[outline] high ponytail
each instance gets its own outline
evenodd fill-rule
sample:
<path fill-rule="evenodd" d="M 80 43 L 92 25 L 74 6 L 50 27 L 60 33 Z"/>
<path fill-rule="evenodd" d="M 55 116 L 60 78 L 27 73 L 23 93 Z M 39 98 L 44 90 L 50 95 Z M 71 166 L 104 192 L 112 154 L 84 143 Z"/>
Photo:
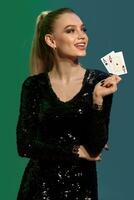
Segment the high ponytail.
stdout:
<path fill-rule="evenodd" d="M 75 13 L 72 9 L 68 8 L 60 8 L 60 9 L 53 11 L 44 11 L 40 13 L 37 17 L 34 35 L 31 48 L 30 57 L 30 70 L 32 75 L 42 73 L 46 71 L 50 71 L 52 68 L 54 64 L 54 59 L 55 59 L 53 50 L 50 46 L 49 47 L 45 41 L 45 35 L 49 33 L 49 34 L 53 33 L 53 26 L 56 20 L 59 16 L 60 15 L 64 13 Z"/>
<path fill-rule="evenodd" d="M 30 55 L 30 60 L 31 74 L 37 74 L 43 72 L 44 72 L 45 68 L 44 70 L 45 65 L 44 67 L 45 62 L 44 64 L 45 58 L 45 51 L 43 54 L 42 50 L 43 52 L 43 43 L 41 46 L 40 41 L 40 32 L 42 25 L 43 22 L 45 17 L 46 17 L 49 12 L 50 11 L 44 11 L 43 13 L 42 11 L 40 15 L 38 15 L 36 22 L 35 30 L 33 39 L 32 44 Z"/>

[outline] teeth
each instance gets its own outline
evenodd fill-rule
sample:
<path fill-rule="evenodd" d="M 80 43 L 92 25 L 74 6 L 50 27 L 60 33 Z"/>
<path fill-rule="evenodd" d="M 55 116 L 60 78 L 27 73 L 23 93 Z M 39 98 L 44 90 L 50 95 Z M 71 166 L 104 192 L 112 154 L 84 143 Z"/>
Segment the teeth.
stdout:
<path fill-rule="evenodd" d="M 84 47 L 86 45 L 84 44 L 76 44 L 76 46 L 79 46 Z"/>

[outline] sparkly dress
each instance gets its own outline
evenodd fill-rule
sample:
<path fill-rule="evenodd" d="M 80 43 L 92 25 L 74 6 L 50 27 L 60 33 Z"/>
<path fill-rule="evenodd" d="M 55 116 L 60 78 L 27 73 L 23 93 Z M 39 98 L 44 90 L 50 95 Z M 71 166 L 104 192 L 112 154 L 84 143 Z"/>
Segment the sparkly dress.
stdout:
<path fill-rule="evenodd" d="M 99 111 L 94 109 L 92 106 L 92 93 L 95 85 L 101 80 L 109 76 L 107 73 L 97 70 L 92 70 L 86 69 L 81 89 L 72 99 L 66 102 L 63 102 L 58 98 L 53 90 L 47 73 L 40 73 L 40 74 L 27 77 L 22 86 L 20 105 L 20 110 L 16 129 L 17 137 L 17 148 L 19 156 L 30 158 L 23 175 L 17 197 L 17 200 L 98 200 L 96 166 L 96 161 L 89 161 L 78 156 L 78 149 L 79 145 L 83 145 L 92 156 L 98 155 L 102 150 L 108 139 L 108 129 L 112 99 L 112 94 L 104 98 L 104 103 L 103 110 Z"/>

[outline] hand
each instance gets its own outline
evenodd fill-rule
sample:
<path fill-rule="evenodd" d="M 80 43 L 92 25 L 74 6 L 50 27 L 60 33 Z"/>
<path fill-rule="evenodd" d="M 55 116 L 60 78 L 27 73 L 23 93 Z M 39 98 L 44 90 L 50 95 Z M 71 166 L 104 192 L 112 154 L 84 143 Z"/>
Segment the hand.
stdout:
<path fill-rule="evenodd" d="M 100 161 L 101 160 L 101 156 L 100 158 L 101 154 L 95 157 L 89 155 L 89 154 L 83 145 L 80 145 L 78 152 L 80 158 L 83 158 L 90 161 Z"/>
<path fill-rule="evenodd" d="M 120 77 L 116 75 L 113 75 L 103 80 L 96 84 L 96 85 L 93 92 L 93 102 L 99 105 L 102 105 L 103 101 L 103 97 L 113 93 L 117 91 L 117 85 L 121 80 L 121 78 Z"/>

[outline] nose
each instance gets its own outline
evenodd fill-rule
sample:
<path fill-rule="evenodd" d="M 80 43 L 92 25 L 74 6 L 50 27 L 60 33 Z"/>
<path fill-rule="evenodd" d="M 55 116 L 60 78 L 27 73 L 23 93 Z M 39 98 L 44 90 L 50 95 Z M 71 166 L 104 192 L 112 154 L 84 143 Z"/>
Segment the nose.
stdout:
<path fill-rule="evenodd" d="M 78 39 L 84 39 L 85 37 L 85 35 L 82 31 L 78 33 Z"/>
<path fill-rule="evenodd" d="M 86 32 L 84 32 L 80 30 L 79 32 L 78 30 L 78 39 L 85 39 L 86 38 L 85 33 Z"/>

